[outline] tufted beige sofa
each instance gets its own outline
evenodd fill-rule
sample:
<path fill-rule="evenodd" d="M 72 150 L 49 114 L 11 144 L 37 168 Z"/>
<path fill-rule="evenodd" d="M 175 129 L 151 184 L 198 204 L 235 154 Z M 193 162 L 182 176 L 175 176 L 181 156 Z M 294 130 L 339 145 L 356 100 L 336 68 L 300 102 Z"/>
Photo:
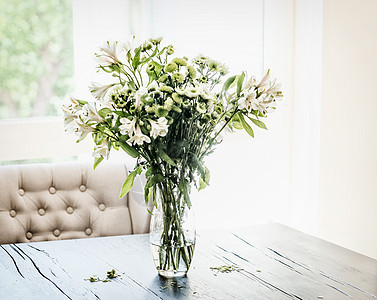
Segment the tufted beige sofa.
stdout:
<path fill-rule="evenodd" d="M 93 237 L 142 233 L 149 232 L 150 216 L 145 206 L 141 179 L 137 178 L 131 191 L 123 198 L 119 199 L 120 189 L 128 173 L 124 164 L 105 161 L 94 170 L 92 164 L 75 162 L 54 164 L 37 164 L 0 167 L 0 244 Z"/>

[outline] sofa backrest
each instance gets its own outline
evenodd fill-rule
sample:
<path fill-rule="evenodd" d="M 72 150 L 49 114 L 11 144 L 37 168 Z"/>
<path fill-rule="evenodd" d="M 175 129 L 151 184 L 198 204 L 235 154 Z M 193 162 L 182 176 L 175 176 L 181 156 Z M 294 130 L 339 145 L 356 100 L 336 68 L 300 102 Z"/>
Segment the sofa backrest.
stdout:
<path fill-rule="evenodd" d="M 50 164 L 38 164 L 7 166 L 0 167 L 0 244 L 52 240 L 80 238 L 141 233 L 149 232 L 150 215 L 145 206 L 141 179 L 136 180 L 133 188 L 126 196 L 121 199 L 119 197 L 121 187 L 128 173 L 124 164 L 107 161 L 101 163 L 94 171 L 91 163 L 81 163 L 77 162 Z"/>

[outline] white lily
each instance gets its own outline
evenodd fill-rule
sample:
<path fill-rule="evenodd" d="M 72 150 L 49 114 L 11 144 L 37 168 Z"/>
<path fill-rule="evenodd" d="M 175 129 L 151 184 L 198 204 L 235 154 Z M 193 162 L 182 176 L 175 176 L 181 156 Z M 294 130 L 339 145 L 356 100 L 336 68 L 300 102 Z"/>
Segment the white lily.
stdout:
<path fill-rule="evenodd" d="M 137 125 L 135 133 L 128 141 L 134 144 L 141 145 L 145 142 L 148 143 L 152 142 L 151 141 L 150 138 L 142 133 L 139 125 Z"/>
<path fill-rule="evenodd" d="M 238 101 L 239 107 L 242 109 L 246 108 L 246 109 L 249 113 L 252 109 L 257 110 L 258 108 L 257 103 L 258 105 L 258 101 L 256 98 L 256 93 L 254 89 L 250 90 L 248 90 L 244 91 L 244 95 Z"/>
<path fill-rule="evenodd" d="M 150 134 L 154 139 L 158 137 L 159 136 L 166 136 L 166 135 L 168 131 L 168 127 L 169 125 L 167 124 L 168 120 L 164 117 L 162 117 L 158 119 L 157 122 L 153 120 L 150 120 L 151 128 Z"/>
<path fill-rule="evenodd" d="M 134 118 L 131 122 L 129 119 L 125 118 L 121 118 L 120 121 L 123 124 L 119 126 L 119 130 L 122 135 L 125 135 L 132 136 L 135 132 L 136 118 Z"/>
<path fill-rule="evenodd" d="M 95 146 L 93 151 L 92 156 L 98 158 L 102 156 L 103 157 L 107 157 L 108 153 L 108 143 L 106 142 L 103 143 Z"/>
<path fill-rule="evenodd" d="M 135 108 L 138 109 L 139 109 L 139 106 L 140 108 L 142 98 L 148 93 L 148 91 L 146 87 L 140 87 L 138 91 L 136 91 L 135 96 Z"/>
<path fill-rule="evenodd" d="M 74 121 L 76 127 L 74 133 L 78 136 L 79 136 L 78 142 L 84 139 L 87 135 L 87 134 L 95 131 L 96 130 L 84 122 L 80 116 Z"/>
<path fill-rule="evenodd" d="M 266 86 L 267 86 L 269 82 L 270 76 L 269 74 L 270 70 L 268 70 L 266 74 L 262 79 L 258 85 L 257 84 L 257 88 L 263 91 Z"/>
<path fill-rule="evenodd" d="M 89 85 L 89 90 L 94 97 L 99 100 L 104 100 L 105 97 L 109 89 L 115 85 L 114 83 L 103 85 L 96 83 L 92 82 L 90 86 Z"/>
<path fill-rule="evenodd" d="M 87 104 L 83 105 L 82 109 L 82 113 L 81 115 L 85 123 L 92 122 L 100 123 L 104 121 L 104 120 L 99 114 L 96 108 L 96 106 L 94 102 L 88 102 Z"/>
<path fill-rule="evenodd" d="M 123 50 L 122 45 L 117 42 L 118 41 L 113 41 L 111 42 L 107 41 L 104 45 L 104 46 L 100 48 L 100 53 L 96 55 L 96 61 L 102 66 L 109 66 L 120 62 L 118 58 L 119 53 Z"/>

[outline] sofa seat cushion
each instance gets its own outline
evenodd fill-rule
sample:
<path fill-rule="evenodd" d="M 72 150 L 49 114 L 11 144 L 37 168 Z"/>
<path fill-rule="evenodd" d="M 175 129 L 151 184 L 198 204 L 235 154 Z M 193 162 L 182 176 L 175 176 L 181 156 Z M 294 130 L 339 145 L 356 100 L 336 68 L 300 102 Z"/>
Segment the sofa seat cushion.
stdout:
<path fill-rule="evenodd" d="M 104 162 L 94 170 L 92 164 L 72 162 L 73 163 L 49 164 L 37 164 L 0 167 L 0 243 L 11 243 L 66 239 L 117 235 L 147 232 L 149 227 L 149 216 L 140 198 L 142 194 L 136 192 L 136 198 L 131 192 L 120 200 L 119 197 L 120 189 L 128 173 L 124 165 L 118 163 Z"/>

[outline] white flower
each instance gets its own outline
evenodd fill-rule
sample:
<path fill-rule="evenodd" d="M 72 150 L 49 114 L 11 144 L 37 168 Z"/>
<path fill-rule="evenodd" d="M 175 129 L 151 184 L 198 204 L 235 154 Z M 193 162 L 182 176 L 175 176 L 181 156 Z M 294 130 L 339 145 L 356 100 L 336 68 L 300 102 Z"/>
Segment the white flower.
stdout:
<path fill-rule="evenodd" d="M 135 108 L 138 109 L 140 107 L 142 98 L 148 93 L 148 91 L 146 87 L 140 87 L 140 88 L 135 94 Z"/>
<path fill-rule="evenodd" d="M 158 119 L 157 122 L 153 120 L 150 120 L 151 128 L 150 134 L 154 139 L 158 137 L 159 136 L 166 136 L 166 135 L 168 131 L 168 123 L 167 125 L 168 120 L 164 117 L 162 117 Z"/>
<path fill-rule="evenodd" d="M 145 142 L 148 143 L 152 142 L 151 141 L 150 138 L 142 133 L 139 125 L 137 125 L 135 133 L 128 141 L 134 144 L 141 145 Z"/>
<path fill-rule="evenodd" d="M 107 142 L 105 142 L 99 145 L 96 145 L 94 148 L 94 153 L 93 151 L 92 156 L 98 158 L 102 156 L 103 157 L 107 157 L 108 153 L 108 146 Z"/>
<path fill-rule="evenodd" d="M 87 135 L 87 134 L 95 131 L 95 129 L 91 127 L 91 126 L 87 124 L 82 120 L 81 116 L 79 116 L 75 119 L 74 124 L 74 133 L 79 136 L 78 142 L 84 139 Z"/>
<path fill-rule="evenodd" d="M 247 89 L 245 90 L 249 89 L 257 84 L 257 81 L 255 76 L 253 76 L 248 80 L 247 80 L 243 87 L 243 89 Z"/>
<path fill-rule="evenodd" d="M 148 91 L 157 91 L 159 87 L 158 83 L 155 81 L 152 82 L 152 83 L 148 85 Z"/>
<path fill-rule="evenodd" d="M 257 110 L 258 110 L 258 105 L 257 107 L 258 101 L 256 98 L 256 94 L 255 90 L 247 90 L 243 92 L 243 97 L 241 97 L 238 101 L 238 102 L 240 109 L 245 109 L 250 112 L 252 109 Z"/>
<path fill-rule="evenodd" d="M 269 72 L 271 70 L 268 70 L 266 74 L 262 79 L 258 85 L 257 84 L 257 88 L 263 91 L 266 86 L 268 85 L 270 77 Z"/>
<path fill-rule="evenodd" d="M 76 98 L 71 97 L 70 100 L 71 102 L 67 104 L 62 104 L 61 108 L 64 114 L 64 122 L 65 130 L 69 132 L 73 132 L 73 128 L 77 128 L 76 127 L 73 123 L 73 122 L 77 117 L 77 112 L 81 110 L 81 107 L 78 102 Z"/>
<path fill-rule="evenodd" d="M 202 90 L 198 87 L 187 87 L 185 90 L 185 95 L 190 98 L 193 98 L 199 95 L 201 91 Z"/>
<path fill-rule="evenodd" d="M 91 93 L 95 98 L 99 100 L 103 100 L 109 89 L 115 85 L 114 83 L 110 84 L 103 85 L 96 83 L 92 82 L 90 86 L 89 85 L 89 89 Z"/>
<path fill-rule="evenodd" d="M 117 42 L 118 41 L 113 41 L 111 42 L 107 41 L 104 45 L 104 46 L 100 48 L 100 53 L 96 55 L 96 60 L 100 65 L 105 67 L 110 65 L 119 63 L 120 62 L 118 58 L 119 53 L 122 51 L 122 45 Z"/>
<path fill-rule="evenodd" d="M 135 132 L 136 118 L 134 118 L 131 122 L 129 119 L 125 118 L 121 118 L 120 121 L 123 124 L 119 126 L 120 133 L 123 135 L 127 135 L 132 136 Z"/>
<path fill-rule="evenodd" d="M 94 102 L 88 102 L 87 104 L 83 105 L 81 115 L 82 118 L 85 123 L 92 122 L 100 123 L 104 121 L 104 120 L 99 114 L 97 111 L 96 106 Z"/>

